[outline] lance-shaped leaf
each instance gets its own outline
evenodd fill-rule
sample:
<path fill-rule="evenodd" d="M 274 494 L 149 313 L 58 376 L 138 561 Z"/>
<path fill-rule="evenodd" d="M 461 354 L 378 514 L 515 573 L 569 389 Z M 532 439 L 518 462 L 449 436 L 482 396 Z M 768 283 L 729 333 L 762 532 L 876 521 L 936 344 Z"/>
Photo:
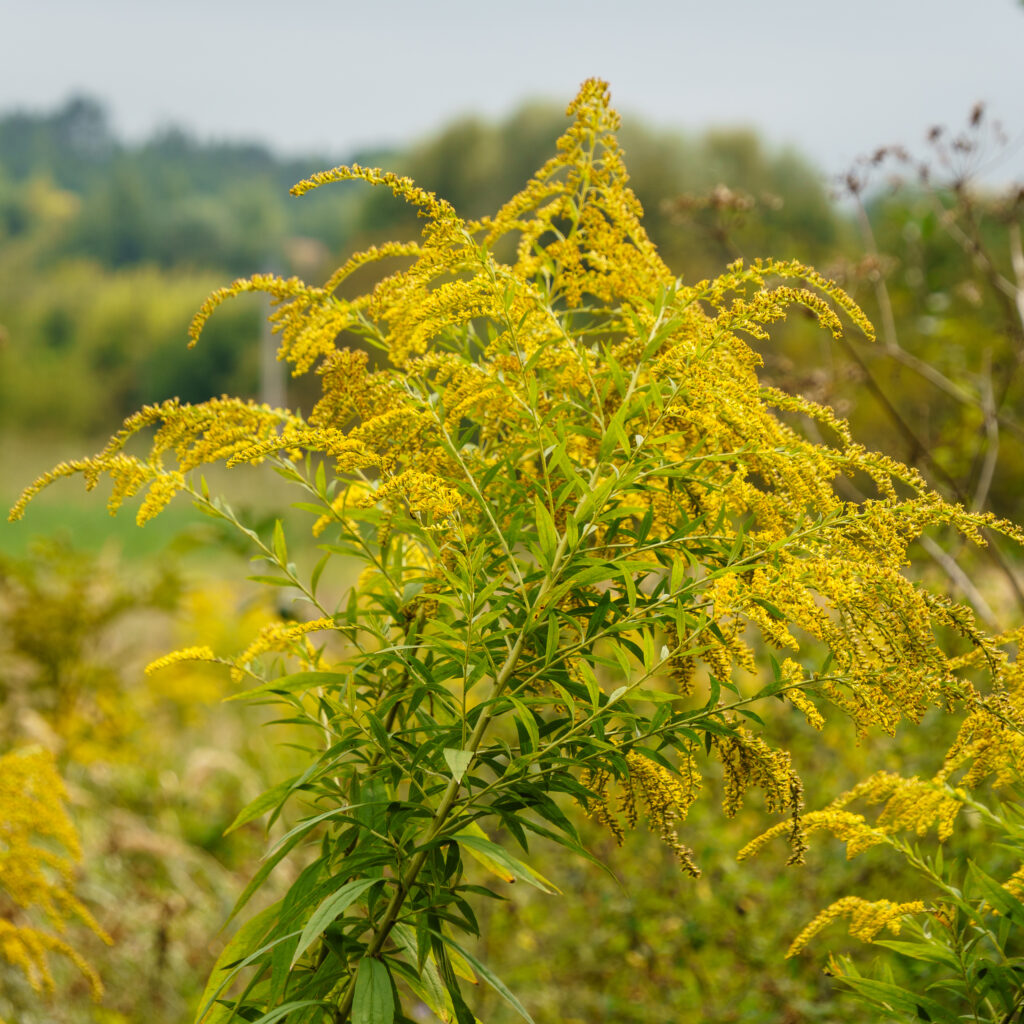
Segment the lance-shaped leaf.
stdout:
<path fill-rule="evenodd" d="M 361 897 L 370 888 L 382 880 L 374 878 L 353 880 L 325 899 L 316 909 L 302 931 L 291 964 L 292 968 L 314 941 L 323 933 L 324 929 Z"/>
<path fill-rule="evenodd" d="M 533 868 L 508 853 L 505 849 L 491 841 L 477 824 L 473 823 L 459 832 L 455 837 L 461 847 L 490 871 L 507 882 L 521 880 L 546 893 L 556 895 L 562 891 Z"/>
<path fill-rule="evenodd" d="M 357 972 L 352 1012 L 352 1024 L 392 1024 L 395 1016 L 395 1006 L 390 975 L 387 966 L 380 960 L 370 957 L 364 957 L 360 962 Z"/>

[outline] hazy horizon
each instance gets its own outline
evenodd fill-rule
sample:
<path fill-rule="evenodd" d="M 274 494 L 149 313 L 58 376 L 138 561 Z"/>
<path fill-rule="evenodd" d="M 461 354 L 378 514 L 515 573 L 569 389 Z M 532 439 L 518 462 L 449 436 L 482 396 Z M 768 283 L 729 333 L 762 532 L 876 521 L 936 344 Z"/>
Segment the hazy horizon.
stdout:
<path fill-rule="evenodd" d="M 745 0 L 728 5 L 633 0 L 625 16 L 620 4 L 522 0 L 515 10 L 461 0 L 394 0 L 384 8 L 344 2 L 286 17 L 268 0 L 209 2 L 183 0 L 172 9 L 114 0 L 82 5 L 65 0 L 40 0 L 31 7 L 0 0 L 4 29 L 4 61 L 0 63 L 0 110 L 52 110 L 74 94 L 93 96 L 107 106 L 117 136 L 134 143 L 167 126 L 181 127 L 201 140 L 260 142 L 281 155 L 345 153 L 406 145 L 460 116 L 504 117 L 530 99 L 566 104 L 584 78 L 596 75 L 610 81 L 613 103 L 625 118 L 639 118 L 653 128 L 695 133 L 710 127 L 751 127 L 773 146 L 792 145 L 827 174 L 841 173 L 855 158 L 888 143 L 917 146 L 934 123 L 960 128 L 975 102 L 984 101 L 1012 139 L 1009 159 L 989 172 L 997 180 L 1024 174 L 1024 8 L 1015 0 L 975 0 L 969 18 L 956 0 L 931 3 L 864 1 L 856 7 L 783 0 L 770 7 Z"/>

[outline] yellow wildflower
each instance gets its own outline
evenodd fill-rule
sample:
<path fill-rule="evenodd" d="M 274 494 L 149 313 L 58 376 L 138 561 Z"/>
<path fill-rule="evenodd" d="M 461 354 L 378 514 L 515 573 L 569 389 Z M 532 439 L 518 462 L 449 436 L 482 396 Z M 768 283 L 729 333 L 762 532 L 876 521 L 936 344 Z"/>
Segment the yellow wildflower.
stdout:
<path fill-rule="evenodd" d="M 903 918 L 909 915 L 927 912 L 927 906 L 921 901 L 897 903 L 887 900 L 867 901 L 857 897 L 843 897 L 821 912 L 800 932 L 787 951 L 787 958 L 795 956 L 805 948 L 813 938 L 833 921 L 843 917 L 849 918 L 849 935 L 865 942 L 871 942 L 883 928 L 887 928 L 894 934 L 899 934 Z"/>
<path fill-rule="evenodd" d="M 103 993 L 99 976 L 79 952 L 58 934 L 46 929 L 47 924 L 61 934 L 75 918 L 106 942 L 112 941 L 73 891 L 74 863 L 82 857 L 78 837 L 63 805 L 68 795 L 55 767 L 52 755 L 40 748 L 27 748 L 0 756 L 0 905 L 0 955 L 22 970 L 36 992 L 53 992 L 54 982 L 48 963 L 48 954 L 55 953 L 68 958 L 84 975 L 95 999 Z"/>
<path fill-rule="evenodd" d="M 313 632 L 333 630 L 337 627 L 333 618 L 320 618 L 315 620 L 299 623 L 275 622 L 264 626 L 256 637 L 243 652 L 233 659 L 234 666 L 231 673 L 233 679 L 238 682 L 247 671 L 251 674 L 250 664 L 262 654 L 274 651 L 286 651 L 293 644 Z"/>
<path fill-rule="evenodd" d="M 221 662 L 209 646 L 203 645 L 190 647 L 171 652 L 152 661 L 145 667 L 145 673 L 149 675 L 167 667 L 184 662 Z"/>

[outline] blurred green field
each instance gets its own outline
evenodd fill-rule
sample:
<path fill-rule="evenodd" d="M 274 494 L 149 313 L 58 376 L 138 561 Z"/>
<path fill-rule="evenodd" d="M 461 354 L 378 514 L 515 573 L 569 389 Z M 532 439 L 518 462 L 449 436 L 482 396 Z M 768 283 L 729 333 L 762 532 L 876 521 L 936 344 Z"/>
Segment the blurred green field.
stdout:
<path fill-rule="evenodd" d="M 222 526 L 199 511 L 185 494 L 178 497 L 157 517 L 139 528 L 134 518 L 141 499 L 128 499 L 115 516 L 105 507 L 110 483 L 102 481 L 94 492 L 87 492 L 80 477 L 57 481 L 34 498 L 21 521 L 0 523 L 0 553 L 15 556 L 26 555 L 34 537 L 62 537 L 83 551 L 106 550 L 129 561 L 142 561 L 162 554 L 204 563 L 212 570 L 208 559 L 220 553 L 242 552 L 239 542 Z M 88 456 L 101 449 L 107 440 L 60 439 L 7 434 L 0 434 L 0 504 L 6 513 L 26 486 L 60 462 Z M 214 465 L 205 475 L 212 489 L 224 496 L 234 509 L 265 530 L 272 526 L 272 516 L 283 516 L 286 523 L 300 518 L 274 500 L 281 483 L 272 471 L 263 467 L 242 467 L 233 471 Z"/>

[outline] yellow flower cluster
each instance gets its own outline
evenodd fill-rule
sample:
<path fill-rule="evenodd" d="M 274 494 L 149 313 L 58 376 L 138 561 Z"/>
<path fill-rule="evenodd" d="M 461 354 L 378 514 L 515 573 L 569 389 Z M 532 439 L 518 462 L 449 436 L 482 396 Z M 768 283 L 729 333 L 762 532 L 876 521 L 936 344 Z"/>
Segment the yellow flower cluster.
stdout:
<path fill-rule="evenodd" d="M 13 522 L 21 519 L 27 506 L 34 496 L 57 480 L 79 474 L 83 476 L 87 490 L 95 489 L 101 475 L 108 474 L 115 485 L 107 506 L 113 515 L 125 499 L 136 495 L 140 488 L 158 476 L 157 472 L 135 457 L 118 453 L 110 456 L 100 456 L 62 462 L 38 478 L 26 488 L 9 512 L 8 519 Z"/>
<path fill-rule="evenodd" d="M 701 775 L 692 754 L 683 760 L 678 775 L 640 754 L 629 752 L 625 757 L 630 772 L 623 782 L 622 810 L 631 828 L 635 827 L 638 815 L 637 806 L 638 797 L 643 806 L 651 827 L 676 856 L 685 870 L 695 878 L 701 873 L 693 861 L 693 851 L 679 840 L 677 830 L 699 793 L 701 786 Z"/>
<path fill-rule="evenodd" d="M 246 293 L 258 292 L 270 295 L 276 301 L 303 299 L 310 305 L 323 296 L 323 290 L 308 287 L 299 279 L 295 277 L 285 280 L 270 274 L 259 274 L 248 278 L 237 280 L 230 285 L 216 290 L 207 298 L 193 319 L 188 332 L 190 347 L 196 344 L 204 326 L 218 306 L 228 299 Z"/>
<path fill-rule="evenodd" d="M 432 474 L 414 470 L 408 470 L 385 480 L 377 490 L 365 496 L 363 500 L 364 507 L 379 503 L 403 502 L 412 514 L 427 516 L 436 525 L 440 525 L 455 515 L 463 505 L 463 499 L 457 491 L 444 484 L 443 480 Z"/>
<path fill-rule="evenodd" d="M 1003 884 L 1003 888 L 1018 899 L 1024 900 L 1024 866 L 1022 866 Z"/>
<path fill-rule="evenodd" d="M 233 659 L 232 679 L 239 682 L 247 672 L 252 674 L 251 663 L 262 654 L 270 652 L 285 652 L 297 642 L 306 638 L 310 633 L 333 630 L 336 626 L 335 620 L 331 618 L 320 618 L 315 620 L 294 624 L 283 622 L 274 622 L 263 627 L 257 636 L 244 651 Z M 309 659 L 311 652 L 307 647 L 302 651 Z"/>
<path fill-rule="evenodd" d="M 340 430 L 319 427 L 305 428 L 290 427 L 278 435 L 271 436 L 238 451 L 225 461 L 229 467 L 245 463 L 257 463 L 270 454 L 281 451 L 294 451 L 301 450 L 322 452 L 333 459 L 339 472 L 350 472 L 377 465 L 379 460 L 357 439 L 353 439 Z"/>
<path fill-rule="evenodd" d="M 242 400 L 224 397 L 193 406 L 173 399 L 155 406 L 147 406 L 131 417 L 101 452 L 89 458 L 62 463 L 33 482 L 23 493 L 7 517 L 13 521 L 21 518 L 30 500 L 40 491 L 58 479 L 78 474 L 83 476 L 87 489 L 93 489 L 104 474 L 112 480 L 114 486 L 107 506 L 112 514 L 129 498 L 148 485 L 148 492 L 137 514 L 137 522 L 142 525 L 161 511 L 176 494 L 187 486 L 187 474 L 206 463 L 227 462 L 261 442 L 277 437 L 282 428 L 306 426 L 301 419 L 289 413 Z M 130 439 L 147 428 L 157 426 L 149 457 L 144 461 L 122 451 Z M 170 469 L 164 466 L 163 457 L 172 451 L 178 464 Z"/>
<path fill-rule="evenodd" d="M 684 696 L 688 696 L 693 693 L 696 685 L 695 671 L 697 666 L 693 655 L 681 653 L 681 642 L 676 628 L 673 623 L 666 630 L 666 644 L 670 652 L 668 663 L 668 668 L 678 693 Z"/>
<path fill-rule="evenodd" d="M 336 624 L 333 618 L 322 618 L 300 623 L 274 622 L 263 626 L 249 645 L 240 653 L 232 658 L 219 657 L 209 646 L 196 646 L 180 649 L 156 659 L 147 665 L 145 671 L 147 675 L 184 662 L 203 662 L 230 665 L 232 679 L 238 683 L 247 672 L 252 674 L 251 665 L 260 655 L 270 652 L 286 652 L 297 642 L 314 632 L 333 630 Z M 303 649 L 303 654 L 308 658 L 310 654 L 308 649 Z"/>
<path fill-rule="evenodd" d="M 679 840 L 678 829 L 700 792 L 702 777 L 695 758 L 690 754 L 682 758 L 679 771 L 675 773 L 639 753 L 631 751 L 625 754 L 627 773 L 619 782 L 620 793 L 617 808 L 613 809 L 609 791 L 612 777 L 609 771 L 585 770 L 581 782 L 595 795 L 588 803 L 588 813 L 608 828 L 620 846 L 624 840 L 624 830 L 617 815 L 622 814 L 628 827 L 634 829 L 638 821 L 640 806 L 644 810 L 650 827 L 674 854 L 685 871 L 694 877 L 699 877 L 700 871 L 693 859 L 693 851 Z"/>
<path fill-rule="evenodd" d="M 67 958 L 84 974 L 94 998 L 101 996 L 103 986 L 96 972 L 78 951 L 59 935 L 76 918 L 107 943 L 111 941 L 84 904 L 73 894 L 74 864 L 81 856 L 78 837 L 65 809 L 66 790 L 49 753 L 33 747 L 0 756 L 0 955 L 23 972 L 36 992 L 53 992 L 55 983 L 47 961 L 50 952 Z"/>
<path fill-rule="evenodd" d="M 204 645 L 190 647 L 171 652 L 149 663 L 145 669 L 145 673 L 149 675 L 176 664 L 187 662 L 211 662 L 216 663 L 221 661 L 209 646 Z"/>
<path fill-rule="evenodd" d="M 748 790 L 755 787 L 763 791 L 766 808 L 772 813 L 790 813 L 790 821 L 786 830 L 792 850 L 789 863 L 801 863 L 806 847 L 805 830 L 801 813 L 803 808 L 803 784 L 792 765 L 791 755 L 786 751 L 771 748 L 762 737 L 753 735 L 743 726 L 735 725 L 727 736 L 712 735 L 712 744 L 721 760 L 723 771 L 723 809 L 730 818 L 737 813 Z"/>
<path fill-rule="evenodd" d="M 804 837 L 817 832 L 826 832 L 847 843 L 847 857 L 851 858 L 866 849 L 885 841 L 886 833 L 869 825 L 862 814 L 835 808 L 830 808 L 803 814 L 801 820 Z M 737 854 L 738 860 L 743 861 L 756 854 L 773 839 L 788 833 L 791 827 L 786 821 L 773 826 L 744 846 Z"/>
<path fill-rule="evenodd" d="M 1017 781 L 1024 758 L 1024 668 L 1018 659 L 1010 660 L 1004 651 L 979 642 L 974 651 L 960 662 L 964 667 L 980 663 L 990 665 L 995 677 L 995 685 L 990 693 L 979 699 L 964 721 L 936 779 L 944 781 L 965 768 L 961 784 L 973 789 L 988 779 L 997 788 Z M 1018 630 L 1001 639 L 1014 643 L 1018 648 L 1024 638 L 1024 630 Z"/>
<path fill-rule="evenodd" d="M 795 956 L 805 948 L 815 936 L 835 920 L 845 917 L 849 919 L 849 935 L 862 941 L 871 942 L 883 928 L 887 928 L 894 934 L 899 934 L 903 918 L 909 915 L 923 913 L 928 909 L 922 901 L 895 903 L 888 900 L 867 901 L 857 897 L 844 897 L 831 905 L 820 913 L 800 932 L 787 951 L 786 958 Z"/>
<path fill-rule="evenodd" d="M 826 831 L 847 843 L 847 855 L 852 858 L 864 850 L 900 833 L 909 831 L 921 836 L 934 827 L 941 842 L 952 834 L 955 820 L 964 803 L 963 791 L 954 790 L 944 783 L 941 774 L 931 781 L 915 777 L 905 778 L 891 772 L 879 771 L 833 800 L 825 809 L 804 814 L 802 822 L 805 833 Z M 785 825 L 775 825 L 739 851 L 739 859 L 745 859 L 753 855 L 786 830 Z M 848 811 L 849 805 L 860 801 L 870 806 L 882 805 L 873 822 L 869 823 L 864 814 Z"/>
<path fill-rule="evenodd" d="M 786 698 L 799 710 L 803 713 L 808 724 L 814 729 L 821 730 L 824 726 L 825 720 L 821 713 L 804 689 L 806 679 L 803 667 L 791 659 L 787 658 L 783 662 L 780 668 L 780 681 L 784 689 Z"/>

